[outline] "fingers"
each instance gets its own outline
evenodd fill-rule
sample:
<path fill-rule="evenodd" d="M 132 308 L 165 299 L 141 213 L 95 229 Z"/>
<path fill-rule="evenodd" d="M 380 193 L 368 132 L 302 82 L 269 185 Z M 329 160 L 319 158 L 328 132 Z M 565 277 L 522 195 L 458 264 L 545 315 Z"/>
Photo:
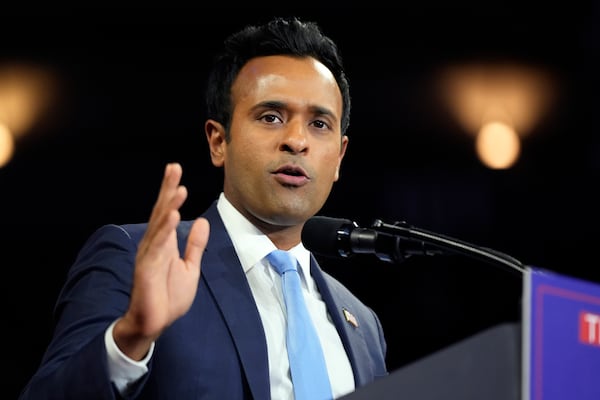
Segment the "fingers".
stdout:
<path fill-rule="evenodd" d="M 149 234 L 155 240 L 160 243 L 167 238 L 171 230 L 174 229 L 180 220 L 179 209 L 187 198 L 187 190 L 184 186 L 180 185 L 180 181 L 182 174 L 182 169 L 180 164 L 176 163 L 171 163 L 166 166 L 163 179 L 157 200 L 153 208 L 150 219 L 150 223 L 148 228 Z"/>
<path fill-rule="evenodd" d="M 185 252 L 185 261 L 189 268 L 198 268 L 200 265 L 201 259 L 208 240 L 210 227 L 208 221 L 204 218 L 198 218 L 191 227 Z"/>
<path fill-rule="evenodd" d="M 179 185 L 182 174 L 182 168 L 180 164 L 176 163 L 170 163 L 166 165 L 162 182 L 157 200 L 152 211 L 151 219 L 155 217 L 158 218 L 163 211 L 169 209 L 178 208 L 178 206 L 174 207 L 169 205 L 173 200 L 177 198 L 178 189 L 182 186 Z M 185 195 L 179 205 L 180 206 L 185 198 Z"/>
<path fill-rule="evenodd" d="M 138 248 L 138 258 L 146 257 L 149 253 L 154 254 L 153 258 L 158 254 L 164 254 L 162 248 L 169 240 L 181 218 L 180 216 L 179 209 L 187 197 L 187 189 L 180 184 L 182 173 L 181 165 L 177 163 L 171 163 L 166 165 L 159 193 L 151 213 L 146 233 Z"/>
<path fill-rule="evenodd" d="M 147 232 L 148 246 L 159 246 L 166 242 L 171 236 L 180 220 L 180 216 L 179 209 L 187 197 L 187 189 L 183 186 L 179 184 L 182 174 L 182 169 L 180 164 L 176 163 L 169 163 L 166 167 L 158 198 L 153 209 Z M 203 252 L 207 244 L 209 232 L 209 225 L 207 220 L 203 218 L 198 218 L 193 224 L 191 228 L 185 252 L 184 260 L 189 267 L 199 266 Z"/>

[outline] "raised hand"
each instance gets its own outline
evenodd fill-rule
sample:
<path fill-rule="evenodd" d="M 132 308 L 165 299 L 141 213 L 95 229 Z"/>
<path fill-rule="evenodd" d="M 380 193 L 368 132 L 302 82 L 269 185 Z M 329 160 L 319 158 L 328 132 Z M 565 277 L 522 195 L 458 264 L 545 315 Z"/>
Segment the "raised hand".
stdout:
<path fill-rule="evenodd" d="M 157 200 L 153 208 L 145 235 L 140 242 L 135 261 L 135 269 L 132 293 L 128 310 L 115 326 L 113 336 L 117 345 L 123 353 L 136 360 L 142 359 L 149 349 L 152 342 L 157 339 L 164 329 L 189 310 L 196 294 L 200 272 L 200 263 L 209 235 L 208 220 L 199 217 L 191 228 L 183 257 L 179 254 L 176 232 L 176 228 L 181 219 L 179 210 L 187 197 L 187 190 L 180 182 L 183 168 L 177 163 L 167 164 Z"/>

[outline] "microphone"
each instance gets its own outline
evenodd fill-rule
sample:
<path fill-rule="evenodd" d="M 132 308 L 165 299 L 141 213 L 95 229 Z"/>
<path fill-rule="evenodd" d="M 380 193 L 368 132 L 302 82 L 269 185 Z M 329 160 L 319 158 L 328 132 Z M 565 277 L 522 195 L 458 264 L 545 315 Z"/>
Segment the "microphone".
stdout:
<path fill-rule="evenodd" d="M 441 250 L 432 248 L 422 241 L 407 236 L 394 235 L 385 231 L 359 227 L 357 223 L 347 219 L 336 218 L 324 216 L 314 216 L 305 223 L 301 235 L 302 241 L 306 248 L 317 254 L 328 257 L 339 257 L 346 258 L 356 254 L 374 254 L 380 259 L 387 262 L 399 263 L 412 255 L 430 255 L 441 254 Z"/>
<path fill-rule="evenodd" d="M 387 224 L 377 218 L 370 228 L 361 228 L 357 223 L 347 219 L 336 218 L 324 216 L 314 216 L 305 222 L 301 235 L 301 239 L 305 247 L 315 254 L 330 257 L 338 257 L 347 258 L 355 254 L 375 254 L 380 260 L 392 263 L 401 263 L 409 257 L 415 255 L 445 255 L 452 253 L 465 255 L 482 260 L 486 262 L 511 268 L 522 274 L 525 270 L 521 262 L 512 257 L 498 251 L 476 246 L 454 238 L 410 226 L 404 222 L 397 222 L 393 224 Z"/>

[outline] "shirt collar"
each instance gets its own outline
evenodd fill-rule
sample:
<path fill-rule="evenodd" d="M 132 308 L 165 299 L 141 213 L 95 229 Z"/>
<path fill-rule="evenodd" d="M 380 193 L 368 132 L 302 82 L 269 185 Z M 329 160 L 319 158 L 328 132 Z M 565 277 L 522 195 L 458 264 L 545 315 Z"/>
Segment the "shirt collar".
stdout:
<path fill-rule="evenodd" d="M 241 214 L 228 200 L 222 192 L 217 200 L 217 208 L 226 229 L 231 239 L 245 274 L 254 266 L 260 262 L 272 251 L 277 249 L 271 240 Z M 304 277 L 310 276 L 310 252 L 300 243 L 289 250 L 298 260 Z"/>

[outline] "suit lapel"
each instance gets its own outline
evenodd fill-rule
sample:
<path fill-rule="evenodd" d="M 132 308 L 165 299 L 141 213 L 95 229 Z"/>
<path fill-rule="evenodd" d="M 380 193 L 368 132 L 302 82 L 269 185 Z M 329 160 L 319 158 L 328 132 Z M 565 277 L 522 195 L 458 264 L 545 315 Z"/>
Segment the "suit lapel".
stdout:
<path fill-rule="evenodd" d="M 214 203 L 203 216 L 209 220 L 211 228 L 209 241 L 202 260 L 202 276 L 218 305 L 230 330 L 252 393 L 252 397 L 257 399 L 270 398 L 270 387 L 267 349 L 262 322 L 247 280 L 233 246 Z M 344 295 L 336 290 L 334 286 L 327 283 L 326 279 L 315 258 L 311 255 L 311 272 L 343 343 L 353 369 L 356 385 L 361 386 L 369 382 L 373 373 L 363 361 L 368 359 L 367 348 L 359 322 L 357 327 L 352 320 L 357 313 Z"/>
<path fill-rule="evenodd" d="M 204 215 L 209 220 L 211 228 L 209 240 L 202 262 L 202 276 L 220 308 L 234 340 L 253 398 L 258 399 L 270 398 L 268 358 L 263 326 L 252 294 L 247 280 L 233 246 L 214 204 Z"/>
<path fill-rule="evenodd" d="M 367 352 L 367 345 L 362 333 L 360 322 L 355 319 L 357 312 L 351 304 L 347 301 L 347 297 L 337 291 L 335 287 L 327 283 L 326 279 L 315 258 L 311 254 L 311 273 L 317 285 L 323 299 L 326 304 L 329 313 L 340 336 L 353 369 L 355 384 L 361 386 L 371 381 L 372 371 L 366 368 L 364 361 L 369 359 Z"/>

